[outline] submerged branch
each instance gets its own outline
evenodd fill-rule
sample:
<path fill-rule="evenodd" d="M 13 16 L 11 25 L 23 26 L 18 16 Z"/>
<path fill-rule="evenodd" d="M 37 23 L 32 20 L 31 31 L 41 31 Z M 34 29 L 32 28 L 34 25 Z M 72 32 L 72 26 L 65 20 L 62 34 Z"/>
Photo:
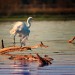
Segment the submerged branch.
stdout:
<path fill-rule="evenodd" d="M 28 63 L 29 62 L 38 62 L 38 66 L 42 67 L 48 65 L 52 64 L 52 62 L 50 62 L 54 59 L 48 56 L 49 55 L 44 55 L 44 57 L 41 57 L 37 52 L 36 55 L 29 54 L 25 55 L 18 55 L 8 54 L 4 54 L 10 56 L 9 59 L 12 60 L 18 60 L 23 61 Z"/>

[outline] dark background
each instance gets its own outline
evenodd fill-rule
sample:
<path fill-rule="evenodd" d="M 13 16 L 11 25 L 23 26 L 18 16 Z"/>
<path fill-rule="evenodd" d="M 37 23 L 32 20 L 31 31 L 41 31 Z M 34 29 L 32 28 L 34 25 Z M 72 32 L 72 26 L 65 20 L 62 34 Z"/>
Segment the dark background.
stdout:
<path fill-rule="evenodd" d="M 70 14 L 75 14 L 75 0 L 0 0 L 0 17 L 5 16 L 19 15 L 23 15 L 34 14 L 34 15 L 41 14 L 42 16 L 42 14 L 46 15 L 57 14 L 62 14 L 60 15 L 67 14 L 65 15 Z"/>

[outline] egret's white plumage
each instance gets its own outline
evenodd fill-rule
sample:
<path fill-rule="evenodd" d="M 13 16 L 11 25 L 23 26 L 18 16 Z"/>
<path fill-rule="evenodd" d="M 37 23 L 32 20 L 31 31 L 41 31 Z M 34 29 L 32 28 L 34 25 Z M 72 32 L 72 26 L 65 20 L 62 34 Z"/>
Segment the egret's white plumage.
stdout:
<path fill-rule="evenodd" d="M 30 31 L 29 29 L 31 25 L 30 21 L 32 20 L 32 17 L 29 17 L 27 20 L 27 24 L 26 26 L 25 22 L 23 22 L 19 21 L 15 23 L 13 27 L 10 31 L 10 34 L 14 34 L 14 45 L 15 43 L 15 36 L 18 34 L 20 38 L 21 45 L 24 44 L 25 46 L 25 43 L 28 38 Z"/>

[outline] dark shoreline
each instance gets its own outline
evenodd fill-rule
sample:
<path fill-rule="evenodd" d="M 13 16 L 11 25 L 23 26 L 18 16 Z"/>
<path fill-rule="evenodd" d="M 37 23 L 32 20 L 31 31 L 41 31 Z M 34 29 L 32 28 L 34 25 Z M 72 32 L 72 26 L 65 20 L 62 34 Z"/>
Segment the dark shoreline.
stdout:
<path fill-rule="evenodd" d="M 0 18 L 0 22 L 9 21 L 26 21 L 29 16 L 32 16 L 35 21 L 66 21 L 75 20 L 75 14 L 47 14 L 43 15 L 45 14 L 41 15 L 43 14 L 38 15 L 40 14 L 35 15 L 32 14 L 28 15 L 20 15 L 6 16 L 1 16 Z"/>

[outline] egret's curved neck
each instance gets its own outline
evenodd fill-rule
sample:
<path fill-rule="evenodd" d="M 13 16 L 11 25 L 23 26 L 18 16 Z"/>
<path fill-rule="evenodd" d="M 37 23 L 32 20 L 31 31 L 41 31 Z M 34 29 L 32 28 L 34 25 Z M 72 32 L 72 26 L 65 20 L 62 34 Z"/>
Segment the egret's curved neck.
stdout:
<path fill-rule="evenodd" d="M 27 19 L 27 25 L 29 29 L 31 25 L 31 24 L 29 19 Z"/>

